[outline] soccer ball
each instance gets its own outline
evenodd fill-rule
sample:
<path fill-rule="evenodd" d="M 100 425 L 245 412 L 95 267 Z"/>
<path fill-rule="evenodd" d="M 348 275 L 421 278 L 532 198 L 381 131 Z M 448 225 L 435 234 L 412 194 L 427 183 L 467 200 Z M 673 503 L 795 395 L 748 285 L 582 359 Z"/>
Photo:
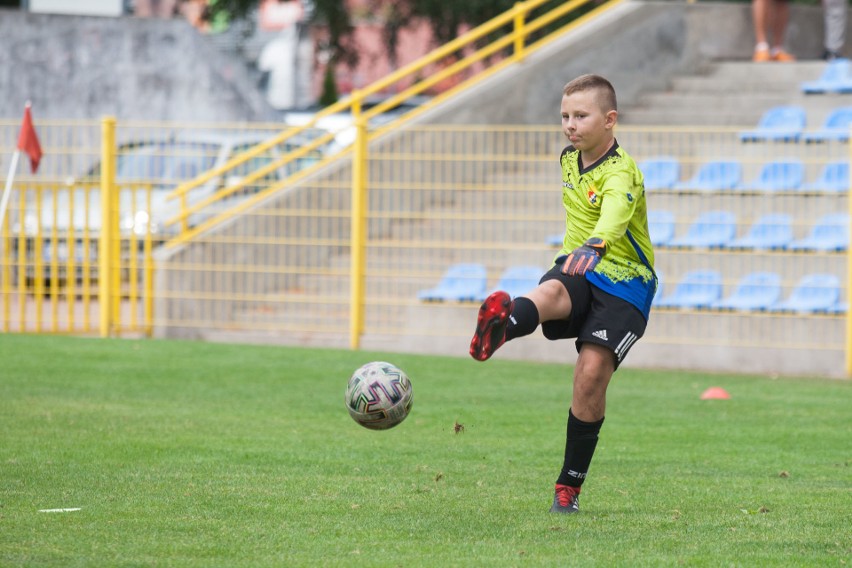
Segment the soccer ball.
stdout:
<path fill-rule="evenodd" d="M 347 385 L 345 397 L 345 404 L 352 418 L 360 425 L 372 430 L 383 430 L 391 428 L 402 422 L 410 412 L 413 394 L 411 382 L 405 372 L 392 364 L 385 362 L 377 361 L 365 364 L 354 372 Z"/>

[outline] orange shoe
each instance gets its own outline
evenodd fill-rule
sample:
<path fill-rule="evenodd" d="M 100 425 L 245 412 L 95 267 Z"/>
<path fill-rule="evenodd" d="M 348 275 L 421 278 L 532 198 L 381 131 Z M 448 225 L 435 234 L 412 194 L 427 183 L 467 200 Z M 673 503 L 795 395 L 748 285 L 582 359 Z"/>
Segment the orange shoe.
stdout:
<path fill-rule="evenodd" d="M 780 62 L 793 62 L 797 59 L 791 54 L 782 49 L 773 50 L 771 57 L 773 61 Z"/>
<path fill-rule="evenodd" d="M 772 57 L 770 53 L 769 49 L 763 48 L 756 48 L 753 54 L 753 59 L 752 57 L 753 62 L 767 62 L 772 60 Z"/>

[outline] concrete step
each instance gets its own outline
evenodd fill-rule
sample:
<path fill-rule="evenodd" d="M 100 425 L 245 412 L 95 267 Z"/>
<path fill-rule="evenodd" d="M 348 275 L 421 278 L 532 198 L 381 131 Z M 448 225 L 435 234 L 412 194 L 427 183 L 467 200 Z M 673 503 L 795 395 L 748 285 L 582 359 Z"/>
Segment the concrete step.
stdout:
<path fill-rule="evenodd" d="M 739 109 L 738 114 L 746 114 L 758 117 L 768 108 L 775 106 L 793 104 L 789 93 L 773 93 L 755 94 L 744 92 L 730 92 L 726 94 L 710 93 L 689 93 L 668 92 L 664 93 L 653 93 L 642 98 L 641 108 L 663 108 L 669 110 L 691 109 L 695 114 L 704 113 L 714 114 L 725 107 Z M 752 124 L 752 120 L 744 124 Z"/>
<path fill-rule="evenodd" d="M 695 109 L 705 109 L 706 101 L 699 102 L 687 100 L 672 99 L 667 101 L 656 101 L 623 110 L 619 114 L 619 123 L 622 127 L 637 126 L 672 126 L 731 127 L 739 129 L 750 129 L 756 127 L 764 112 L 773 106 L 779 106 L 767 101 L 767 106 L 755 108 L 724 104 L 713 113 Z M 820 129 L 833 109 L 843 106 L 852 106 L 852 97 L 842 99 L 838 98 L 832 101 L 825 100 L 812 104 L 806 101 L 792 100 L 781 102 L 781 105 L 798 105 L 805 108 L 807 119 L 805 131 Z"/>
<path fill-rule="evenodd" d="M 685 94 L 706 93 L 713 93 L 723 95 L 730 93 L 733 89 L 741 93 L 761 94 L 779 92 L 798 93 L 802 82 L 815 80 L 819 78 L 820 74 L 804 73 L 793 81 L 783 78 L 779 78 L 775 76 L 767 77 L 750 78 L 746 81 L 733 81 L 715 76 L 691 76 L 675 78 L 667 91 Z"/>
<path fill-rule="evenodd" d="M 704 92 L 688 93 L 672 92 L 654 93 L 644 96 L 637 108 L 652 108 L 659 107 L 669 109 L 680 107 L 691 108 L 694 112 L 700 108 L 712 113 L 717 110 L 723 110 L 727 107 L 733 107 L 739 109 L 749 109 L 749 114 L 756 112 L 760 115 L 767 109 L 774 106 L 789 105 L 797 105 L 804 108 L 810 119 L 812 112 L 822 113 L 841 106 L 847 106 L 852 103 L 852 95 L 840 95 L 828 97 L 795 93 L 767 93 L 753 94 L 737 91 L 724 93 Z"/>
<path fill-rule="evenodd" d="M 771 83 L 782 83 L 797 84 L 804 80 L 810 80 L 819 77 L 825 67 L 825 62 L 809 60 L 782 64 L 760 64 L 749 61 L 730 61 L 720 62 L 714 65 L 705 77 L 720 82 L 725 82 L 730 85 L 742 86 L 743 90 L 749 90 L 752 86 Z"/>
<path fill-rule="evenodd" d="M 713 114 L 690 108 L 683 108 L 672 110 L 662 107 L 647 107 L 643 106 L 626 109 L 620 113 L 619 121 L 622 126 L 727 126 L 740 126 L 755 124 L 758 116 L 760 115 L 751 110 L 741 111 L 737 109 L 720 109 Z"/>
<path fill-rule="evenodd" d="M 746 126 L 755 125 L 766 110 L 773 106 L 788 105 L 800 105 L 806 109 L 809 127 L 815 128 L 821 125 L 830 111 L 839 106 L 852 105 L 852 95 L 806 95 L 801 92 L 801 82 L 818 79 L 826 65 L 820 61 L 807 61 L 788 64 L 756 64 L 747 61 L 716 63 L 706 74 L 675 77 L 665 90 L 649 93 L 640 98 L 639 103 L 622 110 L 620 118 L 623 125 L 687 125 Z"/>

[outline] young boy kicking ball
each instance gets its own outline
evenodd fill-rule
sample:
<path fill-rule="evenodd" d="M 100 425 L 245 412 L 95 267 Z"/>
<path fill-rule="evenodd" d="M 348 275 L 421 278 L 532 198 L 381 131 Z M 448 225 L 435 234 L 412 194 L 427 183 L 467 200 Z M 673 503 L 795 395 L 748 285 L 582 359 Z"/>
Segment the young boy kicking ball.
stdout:
<path fill-rule="evenodd" d="M 552 340 L 576 338 L 577 357 L 573 379 L 573 394 L 568 416 L 564 464 L 556 482 L 552 513 L 578 512 L 578 495 L 587 476 L 605 414 L 606 391 L 611 377 L 633 345 L 644 333 L 657 284 L 653 251 L 649 236 L 643 176 L 632 158 L 619 146 L 613 132 L 618 115 L 615 89 L 607 79 L 596 75 L 582 75 L 565 85 L 561 102 L 562 129 L 570 144 L 561 152 L 562 193 L 566 216 L 566 230 L 562 248 L 553 265 L 534 290 L 513 300 L 506 292 L 496 291 L 487 298 L 479 310 L 476 330 L 470 346 L 471 357 L 485 362 L 503 343 L 532 333 L 540 324 L 545 337 Z"/>

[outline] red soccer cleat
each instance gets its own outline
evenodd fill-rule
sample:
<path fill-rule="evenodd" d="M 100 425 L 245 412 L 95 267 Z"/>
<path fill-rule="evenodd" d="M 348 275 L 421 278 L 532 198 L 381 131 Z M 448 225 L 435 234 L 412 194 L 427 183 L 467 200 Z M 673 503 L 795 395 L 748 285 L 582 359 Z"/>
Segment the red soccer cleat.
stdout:
<path fill-rule="evenodd" d="M 506 342 L 506 330 L 509 322 L 509 318 L 513 308 L 513 301 L 508 293 L 501 291 L 496 291 L 486 298 L 478 313 L 476 330 L 470 345 L 470 353 L 473 358 L 480 361 L 484 361 L 491 357 L 498 348 Z"/>
<path fill-rule="evenodd" d="M 578 496 L 581 488 L 564 485 L 556 484 L 555 489 L 554 501 L 550 510 L 551 513 L 556 513 L 569 514 L 579 512 Z"/>

